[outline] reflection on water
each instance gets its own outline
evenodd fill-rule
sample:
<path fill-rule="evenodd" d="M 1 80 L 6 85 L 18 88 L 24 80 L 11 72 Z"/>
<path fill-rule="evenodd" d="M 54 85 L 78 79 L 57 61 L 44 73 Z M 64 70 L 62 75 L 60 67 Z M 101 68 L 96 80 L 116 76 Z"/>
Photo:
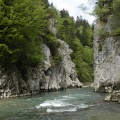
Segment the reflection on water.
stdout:
<path fill-rule="evenodd" d="M 93 92 L 92 88 L 86 87 L 87 88 L 75 89 L 71 89 L 64 91 L 55 92 L 47 93 L 43 93 L 33 97 L 26 97 L 14 99 L 1 99 L 0 102 L 0 120 L 120 120 L 120 105 L 116 103 L 114 103 L 106 102 L 102 101 L 105 95 L 106 94 L 101 93 L 97 93 Z"/>

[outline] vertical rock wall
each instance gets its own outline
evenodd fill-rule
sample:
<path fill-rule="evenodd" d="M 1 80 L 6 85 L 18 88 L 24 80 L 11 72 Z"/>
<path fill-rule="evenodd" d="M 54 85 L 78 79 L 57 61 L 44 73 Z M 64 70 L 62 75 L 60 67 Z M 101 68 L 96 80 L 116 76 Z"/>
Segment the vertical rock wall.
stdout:
<path fill-rule="evenodd" d="M 98 23 L 95 25 L 94 34 L 94 85 L 95 91 L 106 92 L 111 92 L 115 90 L 120 90 L 120 37 L 108 37 L 107 38 L 107 33 L 110 33 L 113 28 L 113 21 L 111 16 L 109 16 L 107 24 L 104 26 Z M 102 26 L 105 32 L 104 34 L 106 35 L 105 37 L 99 35 L 99 33 L 102 28 Z"/>
<path fill-rule="evenodd" d="M 70 55 L 72 52 L 72 51 L 69 47 L 64 41 L 60 40 L 57 41 L 61 44 L 60 45 L 59 51 L 62 58 L 62 60 L 57 65 L 53 66 L 51 65 L 50 56 L 51 58 L 51 53 L 49 48 L 44 44 L 42 46 L 44 55 L 45 53 L 45 58 L 44 63 L 35 68 L 32 68 L 30 67 L 27 74 L 26 73 L 27 79 L 28 80 L 23 79 L 21 72 L 16 69 L 15 69 L 14 73 L 13 71 L 4 71 L 1 67 L 0 72 L 0 98 L 7 97 L 12 97 L 16 96 L 29 95 L 36 94 L 40 92 L 47 91 L 54 91 L 66 89 L 69 87 L 81 87 L 82 85 L 78 79 L 77 76 L 75 64 L 72 61 Z"/>

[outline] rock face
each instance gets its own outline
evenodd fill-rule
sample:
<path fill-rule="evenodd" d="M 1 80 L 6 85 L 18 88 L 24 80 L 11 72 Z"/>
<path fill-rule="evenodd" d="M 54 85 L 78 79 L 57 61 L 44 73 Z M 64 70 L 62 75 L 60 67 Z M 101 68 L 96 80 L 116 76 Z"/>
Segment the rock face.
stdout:
<path fill-rule="evenodd" d="M 112 101 L 120 103 L 120 91 L 115 91 L 117 90 L 113 91 L 110 93 L 108 93 L 110 94 L 105 97 L 105 101 Z"/>
<path fill-rule="evenodd" d="M 50 20 L 49 18 L 50 24 L 49 28 L 51 32 L 55 35 L 56 35 L 57 31 L 57 20 L 56 20 L 53 18 L 51 18 Z"/>
<path fill-rule="evenodd" d="M 98 22 L 95 26 L 94 35 L 94 85 L 95 91 L 104 92 L 111 92 L 120 90 L 120 37 L 107 37 L 107 33 L 110 33 L 113 27 L 113 21 L 111 16 L 109 16 L 107 24 L 103 27 L 106 32 L 106 37 L 102 38 L 99 34 L 100 29 L 102 29 L 100 24 Z M 110 99 L 112 99 L 112 93 L 110 98 L 109 96 Z"/>
<path fill-rule="evenodd" d="M 59 50 L 61 57 L 62 55 L 62 60 L 57 65 L 53 66 L 51 65 L 50 56 L 51 58 L 51 53 L 49 48 L 44 44 L 42 45 L 43 51 L 46 57 L 46 58 L 42 64 L 35 68 L 29 68 L 29 69 L 26 75 L 27 77 L 26 81 L 25 78 L 24 80 L 20 72 L 16 69 L 15 68 L 15 72 L 11 71 L 6 72 L 2 69 L 0 69 L 0 96 L 1 98 L 6 97 L 10 97 L 34 94 L 45 91 L 52 91 L 61 90 L 65 89 L 69 87 L 81 87 L 82 85 L 78 79 L 77 77 L 75 65 L 72 61 L 70 55 L 72 52 L 72 51 L 69 47 L 64 41 L 60 40 L 58 40 L 61 46 L 60 46 Z"/>

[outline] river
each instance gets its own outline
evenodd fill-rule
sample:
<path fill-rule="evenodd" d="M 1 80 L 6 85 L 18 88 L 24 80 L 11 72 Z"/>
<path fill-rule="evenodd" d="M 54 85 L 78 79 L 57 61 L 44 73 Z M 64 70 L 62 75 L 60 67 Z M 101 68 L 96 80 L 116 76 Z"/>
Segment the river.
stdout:
<path fill-rule="evenodd" d="M 105 96 L 105 94 L 103 93 L 97 93 L 93 92 L 93 89 L 88 87 L 84 87 L 86 88 L 74 89 L 69 89 L 65 91 L 52 92 L 46 93 L 42 93 L 38 95 L 31 97 L 27 97 L 3 99 L 0 100 L 0 120 L 120 120 L 120 105 L 116 103 L 112 102 L 104 102 L 103 99 Z"/>

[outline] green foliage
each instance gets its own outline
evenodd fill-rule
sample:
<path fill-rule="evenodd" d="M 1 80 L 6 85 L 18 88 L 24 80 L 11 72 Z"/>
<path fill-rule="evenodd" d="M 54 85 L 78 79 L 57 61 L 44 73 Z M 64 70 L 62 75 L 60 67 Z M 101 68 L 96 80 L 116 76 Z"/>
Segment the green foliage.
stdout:
<path fill-rule="evenodd" d="M 120 7 L 120 0 L 113 0 L 113 15 L 119 18 L 120 18 L 120 11 L 119 13 Z"/>
<path fill-rule="evenodd" d="M 59 18 L 58 21 L 58 28 L 57 37 L 61 39 L 66 41 L 68 44 L 71 43 L 72 39 L 73 40 L 75 36 L 75 24 L 73 19 L 68 17 L 69 18 L 64 17 L 66 18 Z"/>
<path fill-rule="evenodd" d="M 111 15 L 113 11 L 112 6 L 113 0 L 97 0 L 95 8 L 93 14 L 97 17 L 98 17 L 99 20 L 103 22 L 107 22 L 107 19 L 108 15 Z"/>
<path fill-rule="evenodd" d="M 42 6 L 42 2 L 36 0 L 35 2 L 30 0 L 23 0 L 22 2 L 18 1 L 9 1 L 9 4 L 6 2 L 2 0 L 0 5 L 1 7 L 1 12 L 3 13 L 0 18 L 1 22 L 0 23 L 0 45 L 1 49 L 0 54 L 2 54 L 2 56 L 0 58 L 0 62 L 1 66 L 6 67 L 4 68 L 8 67 L 14 63 L 15 64 L 20 64 L 21 62 L 21 66 L 23 65 L 30 64 L 30 65 L 37 62 L 41 60 L 41 57 L 40 46 L 39 46 L 41 42 L 38 35 L 43 35 L 44 33 L 44 29 L 43 27 L 47 26 L 46 21 L 43 21 L 44 18 L 46 18 L 45 13 L 46 12 Z M 3 52 L 3 45 L 4 43 L 4 48 L 7 48 L 5 52 L 4 50 Z M 5 60 L 3 60 L 3 55 L 4 57 Z M 44 24 L 39 24 L 42 22 Z M 7 55 L 6 56 L 6 51 L 7 53 Z M 38 6 L 41 5 L 41 7 Z M 39 14 L 40 12 L 41 14 L 41 15 Z M 10 52 L 7 51 L 12 51 Z"/>
<path fill-rule="evenodd" d="M 44 39 L 43 43 L 47 45 L 50 49 L 51 53 L 51 62 L 54 67 L 57 63 L 58 64 L 61 60 L 61 56 L 59 54 L 58 47 L 59 49 L 60 45 L 58 41 L 57 41 L 55 36 L 51 33 L 51 31 L 49 31 L 49 32 L 44 38 Z"/>
<path fill-rule="evenodd" d="M 48 9 L 50 19 L 51 18 L 58 19 L 58 11 L 53 5 L 52 3 L 51 5 Z"/>
<path fill-rule="evenodd" d="M 114 22 L 113 29 L 110 35 L 113 36 L 120 36 L 120 21 L 119 23 L 120 17 L 120 11 L 119 13 L 120 7 L 120 1 L 118 0 L 113 0 L 113 18 Z"/>
<path fill-rule="evenodd" d="M 60 12 L 61 16 L 62 17 L 58 18 L 58 26 L 57 31 L 58 29 L 57 36 L 57 37 L 63 40 L 68 43 L 70 47 L 73 51 L 72 56 L 71 54 L 72 59 L 74 62 L 76 66 L 78 77 L 82 82 L 92 82 L 93 80 L 93 50 L 92 45 L 93 47 L 92 39 L 93 35 L 92 30 L 92 28 L 87 21 L 82 19 L 82 17 L 77 17 L 77 19 L 75 22 L 74 19 L 71 17 L 70 17 L 68 12 L 64 10 L 63 10 L 61 11 Z"/>
<path fill-rule="evenodd" d="M 103 38 L 103 40 L 107 37 L 107 33 L 104 27 L 106 25 L 104 23 L 100 23 L 100 28 L 98 32 L 100 40 L 101 39 L 102 40 Z"/>
<path fill-rule="evenodd" d="M 58 49 L 57 49 L 54 56 L 50 58 L 52 59 L 49 60 L 51 60 L 51 64 L 54 68 L 54 66 L 59 64 L 62 60 L 62 57 L 59 52 Z"/>
<path fill-rule="evenodd" d="M 61 18 L 65 18 L 69 17 L 69 12 L 66 10 L 64 9 L 60 11 Z"/>
<path fill-rule="evenodd" d="M 120 11 L 119 13 L 120 7 L 120 0 L 97 0 L 96 5 L 94 12 L 95 14 L 102 23 L 105 22 L 107 22 L 108 16 L 108 15 L 112 15 L 113 24 L 111 25 L 112 29 L 112 32 L 110 33 L 105 33 L 107 32 L 103 29 L 102 29 L 99 31 L 101 39 L 103 39 L 107 37 L 114 36 L 119 36 L 120 34 L 120 25 L 119 21 L 120 17 Z"/>
<path fill-rule="evenodd" d="M 48 2 L 45 0 L 21 0 L 23 1 L 15 0 L 9 1 L 9 2 L 4 0 L 0 0 L 0 65 L 5 68 L 8 69 L 12 69 L 12 66 L 15 66 L 22 71 L 23 71 L 30 66 L 35 66 L 39 64 L 42 61 L 43 57 L 42 51 L 41 46 L 40 48 L 41 43 L 45 41 L 45 37 L 49 41 L 47 42 L 52 44 L 52 43 L 56 45 L 56 40 L 50 32 L 49 29 L 49 23 L 48 19 L 49 15 L 47 7 L 48 7 Z"/>
<path fill-rule="evenodd" d="M 119 28 L 115 30 L 113 30 L 110 34 L 110 36 L 120 36 L 120 28 Z"/>
<path fill-rule="evenodd" d="M 93 49 L 89 48 L 88 46 L 84 47 L 82 45 L 79 39 L 76 38 L 73 43 L 74 48 L 74 52 L 72 53 L 72 57 L 74 62 L 76 65 L 78 77 L 80 80 L 80 81 L 85 82 L 92 82 L 93 80 Z"/>
<path fill-rule="evenodd" d="M 91 27 L 86 20 L 83 20 L 82 17 L 77 17 L 76 24 L 76 28 L 77 28 L 76 32 L 76 36 L 79 40 L 80 39 L 81 42 L 83 46 L 87 46 L 92 47 L 93 46 L 92 43 L 93 45 L 92 40 L 92 36 L 93 38 L 92 32 L 92 28 Z"/>
<path fill-rule="evenodd" d="M 4 67 L 6 69 L 11 69 L 15 67 L 22 71 L 21 72 L 24 78 L 26 73 L 29 66 L 36 66 L 41 63 L 44 58 L 41 47 L 40 47 L 43 42 L 45 44 L 50 48 L 51 52 L 51 60 L 52 66 L 54 66 L 59 63 L 62 59 L 60 54 L 59 53 L 58 49 L 60 45 L 58 41 L 57 43 L 56 37 L 63 40 L 67 42 L 69 45 L 72 50 L 73 48 L 72 58 L 75 64 L 76 64 L 78 76 L 79 78 L 82 82 L 91 81 L 93 80 L 93 60 L 92 37 L 92 29 L 91 27 L 86 20 L 82 20 L 84 19 L 78 17 L 76 21 L 70 16 L 69 15 L 68 11 L 64 10 L 64 9 L 59 12 L 53 5 L 49 5 L 48 0 L 21 0 L 23 1 L 17 0 L 8 1 L 6 0 L 0 0 L 0 66 Z M 57 28 L 58 32 L 57 32 L 56 36 L 49 30 L 49 23 L 50 25 L 49 19 L 52 18 L 57 19 L 57 24 L 58 24 Z"/>
<path fill-rule="evenodd" d="M 93 45 L 92 40 L 92 35 L 93 37 L 92 33 L 92 29 L 90 27 L 84 28 L 82 27 L 84 26 L 81 26 L 77 29 L 76 34 L 77 38 L 79 38 L 83 46 L 88 46 L 92 47 L 92 43 Z"/>
<path fill-rule="evenodd" d="M 110 9 L 106 7 L 100 8 L 97 6 L 95 10 L 95 11 L 97 15 L 99 20 L 100 19 L 102 21 L 106 22 L 107 20 L 107 16 L 109 15 L 110 11 Z"/>

